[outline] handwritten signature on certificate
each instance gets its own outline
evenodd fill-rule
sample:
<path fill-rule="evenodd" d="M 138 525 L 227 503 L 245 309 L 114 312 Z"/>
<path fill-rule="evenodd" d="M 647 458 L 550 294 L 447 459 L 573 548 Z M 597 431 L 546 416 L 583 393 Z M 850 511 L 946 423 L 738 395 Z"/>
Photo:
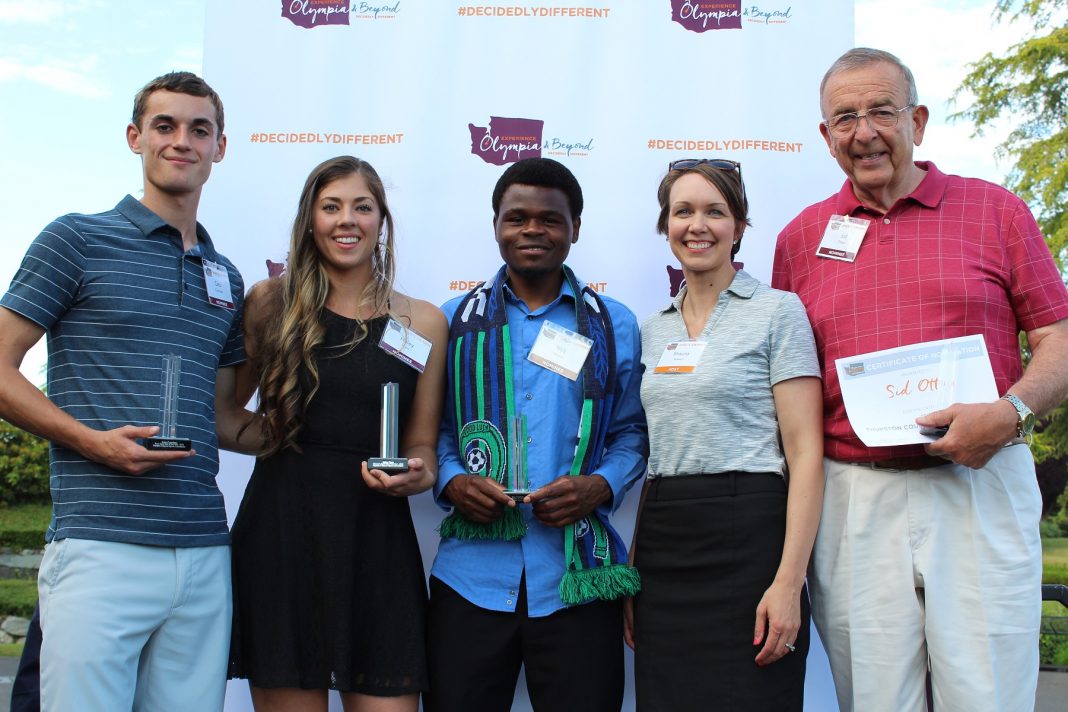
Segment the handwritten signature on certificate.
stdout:
<path fill-rule="evenodd" d="M 927 443 L 937 438 L 919 433 L 915 418 L 956 403 L 978 403 L 996 401 L 998 396 L 984 337 L 980 334 L 917 344 L 837 359 L 836 366 L 848 419 L 859 438 L 869 447 Z"/>

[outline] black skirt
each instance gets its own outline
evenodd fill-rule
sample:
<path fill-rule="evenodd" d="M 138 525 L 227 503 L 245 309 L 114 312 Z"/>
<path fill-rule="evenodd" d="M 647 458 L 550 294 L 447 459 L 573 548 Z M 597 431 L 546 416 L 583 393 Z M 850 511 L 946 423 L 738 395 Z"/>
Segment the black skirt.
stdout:
<path fill-rule="evenodd" d="M 805 662 L 809 645 L 809 610 L 807 589 L 801 592 L 801 623 L 795 650 L 766 668 L 753 662 L 761 646 L 752 645 L 757 604 L 775 577 L 782 555 L 786 521 L 786 482 L 777 474 L 741 472 L 659 478 L 649 483 L 636 535 L 635 564 L 642 577 L 642 591 L 635 599 L 635 676 L 638 711 L 742 710 L 786 712 L 803 709 Z"/>

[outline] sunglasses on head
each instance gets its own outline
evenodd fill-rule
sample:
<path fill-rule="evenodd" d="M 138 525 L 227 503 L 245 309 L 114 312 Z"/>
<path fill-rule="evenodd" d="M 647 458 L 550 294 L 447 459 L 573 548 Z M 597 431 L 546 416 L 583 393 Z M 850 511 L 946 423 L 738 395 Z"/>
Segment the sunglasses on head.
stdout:
<path fill-rule="evenodd" d="M 735 172 L 738 174 L 738 178 L 741 189 L 743 202 L 746 198 L 744 181 L 742 180 L 741 165 L 739 162 L 728 159 L 723 159 L 714 158 L 710 159 L 680 159 L 669 163 L 669 170 L 685 170 L 693 168 L 700 165 L 709 165 L 719 170 L 730 173 Z"/>
<path fill-rule="evenodd" d="M 680 159 L 669 163 L 669 170 L 683 170 L 695 167 L 699 165 L 707 164 L 719 169 L 729 172 L 736 171 L 740 172 L 741 163 L 727 159 Z"/>

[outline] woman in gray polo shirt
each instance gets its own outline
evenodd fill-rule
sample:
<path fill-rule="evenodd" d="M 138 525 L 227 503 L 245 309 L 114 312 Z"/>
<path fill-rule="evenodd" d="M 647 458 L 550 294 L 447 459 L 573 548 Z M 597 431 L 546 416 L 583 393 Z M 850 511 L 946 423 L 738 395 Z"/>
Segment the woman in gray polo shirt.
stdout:
<path fill-rule="evenodd" d="M 719 159 L 673 161 L 658 190 L 660 213 L 657 227 L 681 265 L 686 282 L 670 305 L 647 318 L 641 327 L 644 371 L 641 393 L 650 431 L 649 477 L 643 491 L 633 553 L 644 584 L 628 615 L 627 638 L 634 648 L 638 709 L 801 710 L 810 618 L 804 579 L 820 513 L 823 484 L 820 373 L 810 326 L 798 297 L 766 286 L 732 265 L 749 218 L 739 163 Z"/>

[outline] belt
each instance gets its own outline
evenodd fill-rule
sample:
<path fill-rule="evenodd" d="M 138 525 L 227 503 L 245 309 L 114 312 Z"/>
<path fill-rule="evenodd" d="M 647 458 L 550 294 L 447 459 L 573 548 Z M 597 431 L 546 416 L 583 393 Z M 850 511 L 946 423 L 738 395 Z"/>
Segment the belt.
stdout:
<path fill-rule="evenodd" d="M 873 469 L 888 470 L 921 470 L 941 466 L 953 464 L 951 460 L 945 458 L 929 455 L 917 455 L 915 456 L 901 457 L 869 462 L 853 462 L 849 464 Z"/>

